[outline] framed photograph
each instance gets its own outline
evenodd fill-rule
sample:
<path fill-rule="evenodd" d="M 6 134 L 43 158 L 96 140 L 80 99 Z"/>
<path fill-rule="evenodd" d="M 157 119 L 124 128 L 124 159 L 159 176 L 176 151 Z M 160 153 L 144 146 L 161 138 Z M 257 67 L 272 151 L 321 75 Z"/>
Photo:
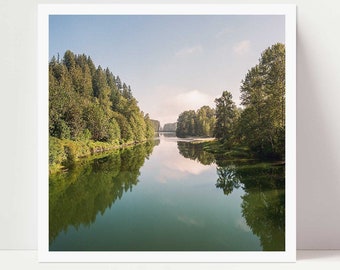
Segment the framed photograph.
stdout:
<path fill-rule="evenodd" d="M 295 125 L 296 121 L 295 76 L 296 9 L 295 5 L 129 4 L 66 4 L 60 5 L 40 4 L 38 8 L 39 132 L 39 260 L 45 262 L 295 262 L 296 245 L 295 216 L 295 165 Z"/>

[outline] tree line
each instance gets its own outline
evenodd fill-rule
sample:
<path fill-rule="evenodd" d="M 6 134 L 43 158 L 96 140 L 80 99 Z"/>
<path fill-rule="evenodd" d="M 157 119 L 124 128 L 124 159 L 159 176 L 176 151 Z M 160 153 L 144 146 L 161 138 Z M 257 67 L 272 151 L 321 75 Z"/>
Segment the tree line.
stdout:
<path fill-rule="evenodd" d="M 177 119 L 177 128 L 176 133 L 178 137 L 195 136 L 209 136 L 214 137 L 220 141 L 228 149 L 236 145 L 246 145 L 256 154 L 263 157 L 278 158 L 284 159 L 285 150 L 285 44 L 277 43 L 268 48 L 262 53 L 258 64 L 250 69 L 241 83 L 241 107 L 237 107 L 232 99 L 232 94 L 228 91 L 224 91 L 221 97 L 215 99 L 216 108 L 212 108 L 205 106 L 196 111 L 192 110 L 182 112 Z"/>
<path fill-rule="evenodd" d="M 55 162 L 60 163 L 68 153 L 63 153 L 63 145 L 59 140 L 79 142 L 89 141 L 102 142 L 111 145 L 117 145 L 139 143 L 153 137 L 157 125 L 157 121 L 152 121 L 149 116 L 140 110 L 138 103 L 132 92 L 131 87 L 121 80 L 118 76 L 114 76 L 108 68 L 104 69 L 100 66 L 96 67 L 91 58 L 85 54 L 77 55 L 69 50 L 64 53 L 63 58 L 53 56 L 49 63 L 49 121 L 50 151 L 58 149 L 57 153 L 50 153 L 50 164 Z"/>
<path fill-rule="evenodd" d="M 180 114 L 177 120 L 176 136 L 180 137 L 195 136 L 207 136 L 212 137 L 214 129 L 216 120 L 215 113 L 215 109 L 213 109 L 208 106 L 202 106 L 198 111 L 192 110 L 185 111 Z"/>

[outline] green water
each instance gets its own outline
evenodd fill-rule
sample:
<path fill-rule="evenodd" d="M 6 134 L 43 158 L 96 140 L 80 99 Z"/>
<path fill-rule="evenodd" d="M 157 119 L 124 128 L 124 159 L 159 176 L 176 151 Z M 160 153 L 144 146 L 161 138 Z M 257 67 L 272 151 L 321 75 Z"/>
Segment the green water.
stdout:
<path fill-rule="evenodd" d="M 119 151 L 98 159 L 84 160 L 66 173 L 55 175 L 50 178 L 49 193 L 49 246 L 51 251 L 262 251 L 276 251 L 285 249 L 285 188 L 284 167 L 266 163 L 222 160 L 202 150 L 199 145 L 193 145 L 170 136 L 161 136 L 157 141 Z"/>

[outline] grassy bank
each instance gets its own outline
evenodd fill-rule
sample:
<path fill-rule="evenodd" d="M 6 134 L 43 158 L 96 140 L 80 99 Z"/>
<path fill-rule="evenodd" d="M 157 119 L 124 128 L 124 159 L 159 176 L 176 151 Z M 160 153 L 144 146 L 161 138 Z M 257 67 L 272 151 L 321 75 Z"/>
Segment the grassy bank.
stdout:
<path fill-rule="evenodd" d="M 116 142 L 109 143 L 89 140 L 85 141 L 74 141 L 66 139 L 60 139 L 53 137 L 49 137 L 49 169 L 50 175 L 60 171 L 65 170 L 73 165 L 82 158 L 101 153 L 111 151 L 122 148 L 135 145 L 135 142 L 129 142 L 124 144 L 120 144 Z"/>

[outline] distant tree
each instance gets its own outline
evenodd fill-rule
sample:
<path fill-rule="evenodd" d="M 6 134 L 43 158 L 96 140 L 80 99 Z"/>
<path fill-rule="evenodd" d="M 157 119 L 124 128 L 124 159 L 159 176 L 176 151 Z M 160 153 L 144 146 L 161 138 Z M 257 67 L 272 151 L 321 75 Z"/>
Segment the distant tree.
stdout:
<path fill-rule="evenodd" d="M 161 130 L 161 126 L 159 121 L 158 120 L 150 119 L 150 121 L 151 121 L 155 132 L 159 132 Z"/>
<path fill-rule="evenodd" d="M 132 94 L 131 87 L 126 85 L 127 84 L 123 83 L 122 92 L 122 94 L 127 100 L 131 100 L 133 98 Z"/>
<path fill-rule="evenodd" d="M 96 68 L 90 56 L 88 56 L 87 59 L 87 63 L 89 67 L 91 74 L 92 78 L 93 77 L 96 71 Z"/>
<path fill-rule="evenodd" d="M 181 137 L 192 136 L 196 136 L 197 126 L 196 116 L 196 112 L 193 110 L 188 110 L 190 111 L 185 111 L 180 114 L 177 120 L 177 123 L 176 136 Z"/>
<path fill-rule="evenodd" d="M 201 136 L 212 137 L 216 119 L 215 116 L 215 110 L 208 106 L 204 106 L 196 111 L 192 110 L 182 112 L 178 117 L 177 122 L 176 133 L 178 137 L 195 136 Z M 168 130 L 168 126 L 165 125 L 163 130 L 166 131 Z"/>
<path fill-rule="evenodd" d="M 117 89 L 121 91 L 123 87 L 122 88 L 122 83 L 120 78 L 118 75 L 116 78 L 116 83 Z"/>
<path fill-rule="evenodd" d="M 164 124 L 162 131 L 165 132 L 176 132 L 177 126 L 177 122 L 173 123 L 168 123 Z"/>

